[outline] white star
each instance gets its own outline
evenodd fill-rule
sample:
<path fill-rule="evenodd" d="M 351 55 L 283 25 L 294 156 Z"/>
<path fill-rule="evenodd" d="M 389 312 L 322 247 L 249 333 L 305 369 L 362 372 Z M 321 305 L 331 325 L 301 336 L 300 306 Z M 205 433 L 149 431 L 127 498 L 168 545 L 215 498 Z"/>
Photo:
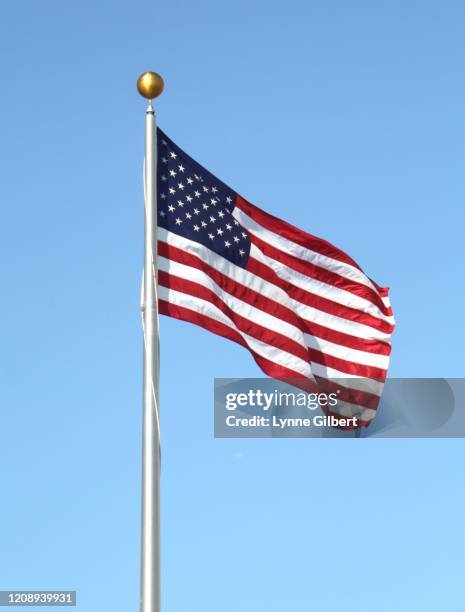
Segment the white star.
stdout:
<path fill-rule="evenodd" d="M 212 191 L 213 193 L 217 193 L 218 189 L 216 187 L 212 187 Z"/>
<path fill-rule="evenodd" d="M 213 216 L 210 216 L 210 220 L 213 224 L 216 220 L 217 219 Z"/>
<path fill-rule="evenodd" d="M 234 220 L 234 224 L 237 225 L 239 225 L 239 222 L 236 220 Z"/>
<path fill-rule="evenodd" d="M 236 242 L 236 243 L 240 241 L 240 239 L 236 236 L 233 237 L 234 242 Z"/>
<path fill-rule="evenodd" d="M 168 208 L 169 211 L 172 212 L 176 209 L 175 208 L 173 205 L 169 205 Z"/>
<path fill-rule="evenodd" d="M 179 165 L 178 166 L 179 171 L 184 172 L 185 170 L 185 168 L 181 165 L 183 164 Z"/>
<path fill-rule="evenodd" d="M 166 146 L 167 146 L 167 144 L 166 140 L 162 139 L 162 144 Z"/>
<path fill-rule="evenodd" d="M 200 212 L 198 208 L 194 208 L 193 213 L 194 211 L 194 214 L 198 215 Z"/>
<path fill-rule="evenodd" d="M 164 181 L 164 183 L 167 179 L 168 178 L 164 175 L 161 176 L 162 181 Z"/>
<path fill-rule="evenodd" d="M 176 176 L 176 172 L 174 170 L 170 170 L 169 175 L 170 173 L 170 176 L 174 177 Z"/>
<path fill-rule="evenodd" d="M 239 253 L 242 257 L 245 253 L 245 251 L 241 249 L 240 248 Z"/>
<path fill-rule="evenodd" d="M 232 202 L 232 199 L 228 196 L 226 199 L 227 202 L 230 203 Z"/>
<path fill-rule="evenodd" d="M 174 194 L 175 193 L 175 189 L 171 187 L 169 189 L 170 194 Z"/>
<path fill-rule="evenodd" d="M 160 216 L 163 217 L 166 215 L 165 211 L 161 210 L 160 212 Z"/>
<path fill-rule="evenodd" d="M 204 210 L 206 210 L 210 207 L 205 203 L 203 203 L 202 206 Z"/>
<path fill-rule="evenodd" d="M 208 224 L 204 221 L 201 221 L 201 225 L 202 227 L 206 227 L 207 225 Z"/>
<path fill-rule="evenodd" d="M 192 197 L 188 195 L 187 197 L 186 195 L 186 201 L 190 203 L 191 202 L 193 198 Z"/>
<path fill-rule="evenodd" d="M 187 219 L 191 219 L 192 217 L 192 215 L 191 214 L 187 212 L 185 215 Z"/>
<path fill-rule="evenodd" d="M 247 238 L 247 234 L 245 232 L 241 232 L 241 236 L 244 238 Z"/>
<path fill-rule="evenodd" d="M 228 241 L 224 241 L 226 242 L 224 243 L 226 247 L 230 247 L 231 245 L 232 244 Z"/>
<path fill-rule="evenodd" d="M 185 187 L 184 186 L 182 183 L 178 183 L 178 187 L 180 190 L 184 190 Z"/>
<path fill-rule="evenodd" d="M 193 179 L 189 177 L 187 178 L 187 182 L 189 185 L 193 184 Z"/>
<path fill-rule="evenodd" d="M 166 195 L 165 193 L 161 193 L 160 195 L 161 199 L 166 199 Z"/>
<path fill-rule="evenodd" d="M 195 231 L 197 232 L 200 231 L 200 227 L 197 225 L 195 225 L 193 226 Z"/>
<path fill-rule="evenodd" d="M 208 235 L 211 240 L 215 239 L 214 238 L 214 235 L 210 233 Z"/>
<path fill-rule="evenodd" d="M 195 197 L 200 197 L 200 195 L 201 195 L 199 191 L 195 191 L 194 193 Z"/>
<path fill-rule="evenodd" d="M 226 224 L 226 228 L 229 230 L 232 230 L 232 226 L 230 224 Z"/>
<path fill-rule="evenodd" d="M 209 189 L 208 187 L 204 186 L 203 187 L 203 191 L 206 193 L 208 193 Z"/>
<path fill-rule="evenodd" d="M 171 153 L 170 151 L 170 156 L 172 159 L 176 159 L 177 158 L 177 154 L 172 151 Z"/>
<path fill-rule="evenodd" d="M 182 222 L 183 221 L 179 218 L 175 218 L 177 219 L 175 221 L 177 225 L 180 225 Z"/>
<path fill-rule="evenodd" d="M 168 161 L 166 157 L 162 157 L 162 163 L 166 164 L 167 162 L 168 164 Z"/>
<path fill-rule="evenodd" d="M 217 230 L 217 234 L 220 235 L 224 234 L 223 233 L 223 230 L 220 229 L 222 228 L 218 228 Z"/>
<path fill-rule="evenodd" d="M 217 204 L 216 203 L 216 199 L 215 198 L 211 198 L 211 200 L 210 200 L 213 205 Z"/>
<path fill-rule="evenodd" d="M 180 200 L 178 200 L 177 203 L 179 207 L 183 207 L 184 205 L 184 203 Z"/>
<path fill-rule="evenodd" d="M 223 218 L 224 217 L 224 213 L 221 211 L 219 211 L 218 214 L 220 218 Z"/>

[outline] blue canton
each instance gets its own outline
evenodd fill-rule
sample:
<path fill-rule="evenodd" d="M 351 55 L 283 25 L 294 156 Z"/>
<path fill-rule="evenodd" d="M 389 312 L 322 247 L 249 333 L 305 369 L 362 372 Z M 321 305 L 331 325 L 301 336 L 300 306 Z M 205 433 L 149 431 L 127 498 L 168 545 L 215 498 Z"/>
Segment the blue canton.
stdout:
<path fill-rule="evenodd" d="M 249 256 L 251 243 L 249 234 L 232 215 L 237 194 L 187 155 L 158 128 L 158 225 L 169 231 L 201 244 L 238 266 L 245 267 Z"/>

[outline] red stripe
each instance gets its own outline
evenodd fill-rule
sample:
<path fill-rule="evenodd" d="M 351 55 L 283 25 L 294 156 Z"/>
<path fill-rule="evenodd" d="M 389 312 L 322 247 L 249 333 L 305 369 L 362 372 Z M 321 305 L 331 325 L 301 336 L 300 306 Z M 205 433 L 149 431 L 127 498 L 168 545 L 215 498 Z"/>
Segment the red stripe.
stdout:
<path fill-rule="evenodd" d="M 224 324 L 217 321 L 190 309 L 172 304 L 164 300 L 159 300 L 159 313 L 188 322 L 193 323 L 213 333 L 229 339 L 237 343 L 246 348 L 252 355 L 257 364 L 264 373 L 272 378 L 281 379 L 306 380 L 304 376 L 285 367 L 277 364 L 264 358 L 253 351 L 239 334 Z"/>
<path fill-rule="evenodd" d="M 393 332 L 393 325 L 383 320 L 354 308 L 342 305 L 333 301 L 311 293 L 295 286 L 290 283 L 283 280 L 268 266 L 249 256 L 246 268 L 249 271 L 284 290 L 290 297 L 302 303 L 332 315 L 363 324 L 388 334 Z"/>
<path fill-rule="evenodd" d="M 340 332 L 319 324 L 307 320 L 303 320 L 307 333 L 315 337 L 332 342 L 339 345 L 374 354 L 389 356 L 391 352 L 391 345 L 385 342 L 377 340 L 360 338 L 346 333 Z"/>
<path fill-rule="evenodd" d="M 382 313 L 388 316 L 392 315 L 392 308 L 386 307 L 380 296 L 371 288 L 348 278 L 299 258 L 283 251 L 273 246 L 252 234 L 251 239 L 254 244 L 267 256 L 306 276 L 338 288 L 347 291 L 368 301 L 380 309 Z"/>
<path fill-rule="evenodd" d="M 385 381 L 387 370 L 372 366 L 365 365 L 345 360 L 312 348 L 308 348 L 309 357 L 310 361 L 335 369 L 343 373 L 354 375 L 363 378 L 371 378 Z"/>
<path fill-rule="evenodd" d="M 351 389 L 336 382 L 335 379 L 327 379 L 320 376 L 314 376 L 320 388 L 326 393 L 337 393 L 338 400 L 363 407 L 364 408 L 377 409 L 381 398 L 375 394 L 355 389 Z M 349 379 L 344 379 L 347 384 L 350 382 Z M 363 381 L 362 377 L 359 381 Z M 334 413 L 337 417 L 337 413 Z"/>
<path fill-rule="evenodd" d="M 372 284 L 373 284 L 380 295 L 382 297 L 388 297 L 389 292 L 389 288 L 382 287 L 377 284 L 376 282 L 371 279 L 370 280 Z"/>
<path fill-rule="evenodd" d="M 335 379 L 329 379 L 315 375 L 315 381 L 309 380 L 287 379 L 282 381 L 310 393 L 315 392 L 323 392 L 327 394 L 336 393 L 338 401 L 349 403 L 364 408 L 368 408 L 376 410 L 379 404 L 380 397 L 367 391 L 352 389 L 335 382 Z M 350 379 L 343 379 L 349 385 Z M 363 382 L 363 377 L 358 380 Z M 338 415 L 335 411 L 333 414 Z"/>

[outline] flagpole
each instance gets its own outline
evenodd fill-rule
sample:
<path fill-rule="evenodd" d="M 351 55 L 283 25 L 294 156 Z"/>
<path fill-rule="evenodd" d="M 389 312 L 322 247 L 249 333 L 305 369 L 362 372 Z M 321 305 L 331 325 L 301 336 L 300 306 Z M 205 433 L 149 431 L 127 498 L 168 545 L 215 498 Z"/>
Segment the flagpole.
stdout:
<path fill-rule="evenodd" d="M 144 252 L 144 269 L 142 303 L 142 314 L 144 341 L 143 360 L 143 419 L 142 442 L 142 506 L 141 529 L 141 612 L 160 612 L 161 605 L 160 572 L 160 440 L 159 417 L 159 340 L 157 286 L 157 140 L 156 123 L 152 100 L 161 94 L 164 86 L 162 78 L 157 73 L 147 72 L 138 77 L 137 87 L 140 94 L 149 100 L 146 112 L 145 125 L 145 155 L 144 178 L 145 211 Z"/>

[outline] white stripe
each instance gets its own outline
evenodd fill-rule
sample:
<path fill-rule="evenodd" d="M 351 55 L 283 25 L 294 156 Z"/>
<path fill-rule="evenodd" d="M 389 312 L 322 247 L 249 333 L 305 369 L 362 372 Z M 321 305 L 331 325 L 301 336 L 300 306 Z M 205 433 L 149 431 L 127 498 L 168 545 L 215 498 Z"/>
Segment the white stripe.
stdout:
<path fill-rule="evenodd" d="M 305 338 L 306 342 L 309 347 L 338 358 L 358 364 L 375 367 L 387 370 L 389 362 L 389 356 L 364 351 L 334 343 L 330 341 L 313 336 L 309 334 L 305 334 Z"/>
<path fill-rule="evenodd" d="M 303 319 L 309 323 L 313 322 L 333 330 L 348 334 L 361 339 L 374 340 L 378 341 L 389 342 L 391 334 L 376 329 L 366 325 L 337 316 L 332 314 L 326 313 L 318 309 L 294 300 L 294 311 Z"/>
<path fill-rule="evenodd" d="M 302 318 L 310 322 L 314 322 L 332 329 L 364 339 L 386 341 L 390 339 L 390 334 L 381 331 L 364 324 L 349 320 L 339 316 L 323 312 L 316 308 L 309 306 L 289 297 L 287 293 L 275 285 L 238 266 L 233 264 L 201 244 L 178 235 L 159 227 L 158 232 L 159 240 L 185 251 L 204 261 L 210 266 L 235 281 L 294 311 Z M 250 256 L 263 262 L 264 255 L 252 244 L 251 247 Z M 274 272 L 270 268 L 270 273 Z"/>
<path fill-rule="evenodd" d="M 345 373 L 330 367 L 311 361 L 311 365 L 312 371 L 315 375 L 329 380 L 347 388 L 367 392 L 379 396 L 381 396 L 384 386 L 384 382 L 380 382 L 375 380 Z"/>
<path fill-rule="evenodd" d="M 222 300 L 228 307 L 241 316 L 254 323 L 283 335 L 301 345 L 305 351 L 307 345 L 302 331 L 294 326 L 270 314 L 258 309 L 234 296 L 223 289 L 207 275 L 199 269 L 167 259 L 164 257 L 158 257 L 158 268 L 174 276 L 197 283 L 210 290 Z"/>
<path fill-rule="evenodd" d="M 252 337 L 238 329 L 230 319 L 219 309 L 210 302 L 190 295 L 160 286 L 159 289 L 159 299 L 163 300 L 175 305 L 183 307 L 219 322 L 229 327 L 239 334 L 244 339 L 251 350 L 268 360 L 300 374 L 310 379 L 313 379 L 310 367 L 308 363 L 281 349 L 276 348 Z"/>
<path fill-rule="evenodd" d="M 265 228 L 255 221 L 236 205 L 233 211 L 233 216 L 247 229 L 264 241 L 284 252 L 322 268 L 336 273 L 344 277 L 364 285 L 372 289 L 378 294 L 378 291 L 369 278 L 358 268 L 349 264 L 319 253 L 303 246 L 279 235 L 272 231 Z"/>

